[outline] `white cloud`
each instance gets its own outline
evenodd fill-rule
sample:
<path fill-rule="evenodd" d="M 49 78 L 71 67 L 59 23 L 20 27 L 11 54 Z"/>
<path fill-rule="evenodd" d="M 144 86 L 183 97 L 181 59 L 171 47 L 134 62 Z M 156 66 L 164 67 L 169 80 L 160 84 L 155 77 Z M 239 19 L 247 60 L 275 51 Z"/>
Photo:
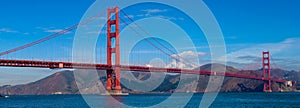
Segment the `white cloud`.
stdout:
<path fill-rule="evenodd" d="M 157 16 L 153 16 L 156 17 L 168 20 L 179 20 L 183 21 L 185 19 L 180 17 L 179 18 L 167 16 L 159 15 Z"/>
<path fill-rule="evenodd" d="M 168 67 L 166 68 L 173 68 L 188 69 L 193 69 L 198 67 L 200 65 L 197 65 L 185 62 L 180 62 L 176 60 L 174 60 L 166 66 Z"/>
<path fill-rule="evenodd" d="M 146 64 L 146 67 L 154 67 L 150 64 Z"/>
<path fill-rule="evenodd" d="M 283 50 L 291 46 L 291 42 L 293 42 L 289 39 L 286 40 L 282 42 L 276 43 L 259 44 L 254 45 L 254 46 L 237 51 L 227 54 L 227 60 L 232 62 L 234 61 L 240 63 L 252 63 L 252 61 L 241 59 L 241 57 L 250 56 L 255 57 L 259 57 L 261 56 L 261 52 L 266 51 L 270 51 L 272 53 L 279 53 Z"/>
<path fill-rule="evenodd" d="M 284 43 L 289 44 L 294 42 L 300 39 L 300 38 L 289 38 L 280 43 Z"/>
<path fill-rule="evenodd" d="M 155 13 L 167 12 L 167 9 L 148 9 L 144 10 L 141 10 L 149 14 L 154 13 Z"/>
<path fill-rule="evenodd" d="M 178 68 L 189 69 L 193 69 L 198 67 L 201 65 L 198 62 L 200 57 L 208 56 L 208 53 L 202 52 L 185 51 L 184 52 L 177 54 L 173 54 L 172 57 L 174 58 L 171 63 L 167 64 L 167 67 L 170 68 Z"/>
<path fill-rule="evenodd" d="M 300 62 L 295 60 L 300 60 L 300 54 L 299 56 L 300 50 L 300 38 L 289 38 L 283 41 L 276 43 L 256 44 L 250 47 L 246 48 L 227 54 L 227 61 L 230 62 L 235 63 L 237 64 L 233 67 L 236 67 L 244 69 L 257 69 L 261 68 L 260 64 L 261 62 L 261 58 L 262 54 L 260 54 L 264 51 L 270 51 L 272 60 L 271 61 L 271 66 L 272 64 L 275 69 L 274 65 L 276 65 L 280 66 L 276 68 L 281 68 L 289 70 L 293 69 L 296 70 L 300 70 L 300 67 L 298 66 Z M 242 68 L 241 65 L 236 65 L 238 64 L 243 64 Z M 254 65 L 254 64 L 258 64 L 259 65 Z"/>
<path fill-rule="evenodd" d="M 164 19 L 169 20 L 179 20 L 181 21 L 186 20 L 184 18 L 180 17 L 175 17 L 163 15 L 154 15 L 147 13 L 145 14 L 139 14 L 135 16 L 140 17 L 155 17 Z M 131 17 L 135 17 L 133 16 L 128 16 Z"/>
<path fill-rule="evenodd" d="M 130 19 L 134 18 L 134 15 L 127 15 L 127 17 L 132 18 Z"/>
<path fill-rule="evenodd" d="M 149 64 L 146 64 L 146 67 L 156 67 L 165 68 L 166 66 L 166 65 L 163 60 L 159 58 L 154 58 L 156 59 L 151 60 Z"/>
<path fill-rule="evenodd" d="M 46 30 L 43 32 L 56 33 L 62 31 L 62 29 L 54 29 L 50 30 Z"/>
<path fill-rule="evenodd" d="M 171 56 L 178 58 L 178 56 L 181 58 L 190 59 L 194 59 L 200 57 L 202 57 L 208 55 L 207 53 L 203 52 L 197 52 L 189 51 L 185 51 L 179 54 L 174 54 Z"/>
<path fill-rule="evenodd" d="M 43 30 L 43 32 L 50 33 L 57 33 L 64 30 L 65 29 L 59 29 L 52 27 L 48 28 L 40 27 L 35 27 L 38 29 Z M 68 34 L 72 32 L 70 31 L 67 32 L 67 33 L 64 34 Z"/>
<path fill-rule="evenodd" d="M 203 52 L 185 51 L 184 52 L 176 54 L 170 55 L 173 57 L 169 57 L 172 59 L 171 62 L 164 64 L 163 60 L 156 60 L 156 59 L 151 61 L 151 63 L 147 64 L 145 64 L 145 66 L 150 67 L 154 67 L 169 68 L 173 68 L 190 69 L 194 69 L 200 66 L 199 60 L 203 57 L 207 56 L 210 54 Z M 138 52 L 141 53 L 152 53 L 152 51 L 146 51 L 144 52 Z"/>
<path fill-rule="evenodd" d="M 11 33 L 20 33 L 18 31 L 7 28 L 0 28 L 0 32 Z"/>
<path fill-rule="evenodd" d="M 136 16 L 137 17 L 153 17 L 162 18 L 168 20 L 179 20 L 183 21 L 185 19 L 181 17 L 179 17 L 175 16 L 177 17 L 172 16 L 160 15 L 157 13 L 161 13 L 169 11 L 166 9 L 145 9 L 147 10 L 143 10 L 141 11 L 146 13 L 134 15 L 127 15 L 131 18 L 132 18 Z"/>
<path fill-rule="evenodd" d="M 0 34 L 1 32 L 4 33 L 13 33 L 25 35 L 29 35 L 31 33 L 27 32 L 22 32 L 8 28 L 0 28 Z"/>

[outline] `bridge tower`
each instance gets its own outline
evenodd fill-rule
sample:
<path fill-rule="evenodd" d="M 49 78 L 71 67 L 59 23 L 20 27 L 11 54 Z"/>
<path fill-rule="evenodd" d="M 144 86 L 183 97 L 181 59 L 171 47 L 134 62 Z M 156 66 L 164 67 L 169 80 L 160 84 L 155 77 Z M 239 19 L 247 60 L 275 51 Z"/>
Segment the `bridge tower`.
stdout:
<path fill-rule="evenodd" d="M 111 94 L 122 94 L 122 92 L 120 84 L 120 52 L 119 41 L 120 43 L 119 34 L 119 14 L 118 7 L 114 7 L 116 8 L 109 8 L 108 11 L 107 30 L 107 64 L 110 66 L 115 65 L 115 68 L 111 70 L 107 70 L 107 83 L 106 88 L 110 95 Z M 114 63 L 113 61 L 114 59 Z"/>
<path fill-rule="evenodd" d="M 272 92 L 271 83 L 271 79 L 270 72 L 271 74 L 270 59 L 270 52 L 262 52 L 262 67 L 263 71 L 264 87 L 264 92 Z"/>

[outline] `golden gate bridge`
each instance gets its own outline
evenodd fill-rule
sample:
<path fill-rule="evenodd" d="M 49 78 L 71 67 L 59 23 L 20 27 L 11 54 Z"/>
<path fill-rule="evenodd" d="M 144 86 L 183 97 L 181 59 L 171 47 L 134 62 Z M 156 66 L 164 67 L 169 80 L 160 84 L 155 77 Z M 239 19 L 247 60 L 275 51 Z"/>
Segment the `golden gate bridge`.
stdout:
<path fill-rule="evenodd" d="M 27 60 L 17 59 L 17 57 L 11 57 L 14 59 L 0 59 L 0 66 L 11 67 L 26 67 L 39 68 L 62 69 L 89 69 L 106 70 L 107 75 L 106 90 L 111 94 L 122 94 L 120 78 L 120 74 L 121 70 L 126 71 L 149 72 L 165 72 L 172 73 L 193 74 L 202 75 L 231 77 L 258 80 L 264 81 L 264 92 L 272 92 L 271 86 L 272 82 L 279 83 L 286 83 L 286 80 L 280 79 L 271 78 L 270 53 L 268 52 L 262 52 L 262 62 L 263 76 L 253 76 L 244 74 L 225 72 L 215 72 L 202 70 L 198 70 L 175 68 L 166 68 L 154 67 L 131 65 L 122 65 L 120 62 L 120 31 L 120 21 L 122 21 L 125 25 L 129 26 L 128 22 L 119 16 L 120 12 L 121 13 L 145 33 L 150 36 L 150 33 L 149 33 L 136 23 L 134 21 L 128 14 L 122 10 L 119 10 L 118 7 L 108 9 L 107 14 L 107 33 L 106 64 L 96 63 L 79 63 L 62 61 L 40 60 Z M 0 57 L 26 49 L 45 42 L 51 40 L 69 32 L 79 27 L 89 23 L 95 20 L 99 16 L 98 14 L 80 23 L 46 37 L 38 40 L 0 53 Z M 159 47 L 151 41 L 145 39 L 148 43 L 162 53 L 166 55 L 171 58 L 186 64 L 191 63 L 170 49 L 154 38 L 152 39 L 166 50 Z M 134 32 L 140 36 L 143 36 L 132 27 L 130 27 Z M 176 55 L 175 57 L 171 55 Z M 114 39 L 114 42 L 111 40 Z"/>

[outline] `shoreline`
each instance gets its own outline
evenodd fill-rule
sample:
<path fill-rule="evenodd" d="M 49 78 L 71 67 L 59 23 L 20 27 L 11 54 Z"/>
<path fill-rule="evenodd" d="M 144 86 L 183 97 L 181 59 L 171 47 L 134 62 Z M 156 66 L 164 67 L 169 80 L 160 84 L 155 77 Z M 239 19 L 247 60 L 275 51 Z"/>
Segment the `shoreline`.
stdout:
<path fill-rule="evenodd" d="M 104 96 L 106 95 L 96 94 L 15 94 L 13 95 L 4 95 L 7 96 L 52 96 L 67 95 L 95 95 Z M 230 94 L 231 93 L 236 93 L 234 94 L 241 93 L 267 93 L 265 92 L 188 92 L 190 93 L 186 92 L 175 92 L 178 94 L 197 94 L 212 93 L 219 93 L 217 94 L 222 93 L 220 94 L 226 93 Z M 129 93 L 129 95 L 171 95 L 175 93 L 160 93 L 154 92 L 156 93 Z M 289 92 L 272 92 L 269 94 L 280 93 L 300 93 L 300 91 L 293 91 Z M 0 98 L 4 98 L 5 97 L 0 97 Z"/>

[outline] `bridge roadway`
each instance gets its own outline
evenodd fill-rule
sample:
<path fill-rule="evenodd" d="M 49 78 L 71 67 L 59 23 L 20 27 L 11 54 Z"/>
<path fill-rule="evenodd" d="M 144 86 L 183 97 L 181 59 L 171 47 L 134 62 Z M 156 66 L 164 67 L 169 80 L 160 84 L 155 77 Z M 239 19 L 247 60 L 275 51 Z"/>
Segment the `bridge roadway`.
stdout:
<path fill-rule="evenodd" d="M 239 74 L 227 72 L 213 72 L 201 70 L 177 69 L 179 68 L 159 68 L 155 67 L 137 66 L 128 66 L 122 65 L 118 66 L 112 65 L 114 66 L 110 66 L 106 64 L 96 64 L 82 63 L 62 62 L 41 61 L 27 60 L 8 60 L 0 59 L 0 66 L 11 67 L 24 67 L 43 68 L 47 68 L 54 69 L 58 68 L 75 69 L 88 69 L 107 70 L 112 70 L 117 67 L 124 71 L 128 71 L 147 72 L 160 72 L 177 73 L 192 74 L 209 75 L 221 76 L 230 77 L 241 78 L 259 80 L 266 81 L 270 79 L 256 76 L 252 76 L 243 74 Z M 278 79 L 270 78 L 271 81 L 279 83 L 283 83 L 287 81 L 280 79 Z"/>

